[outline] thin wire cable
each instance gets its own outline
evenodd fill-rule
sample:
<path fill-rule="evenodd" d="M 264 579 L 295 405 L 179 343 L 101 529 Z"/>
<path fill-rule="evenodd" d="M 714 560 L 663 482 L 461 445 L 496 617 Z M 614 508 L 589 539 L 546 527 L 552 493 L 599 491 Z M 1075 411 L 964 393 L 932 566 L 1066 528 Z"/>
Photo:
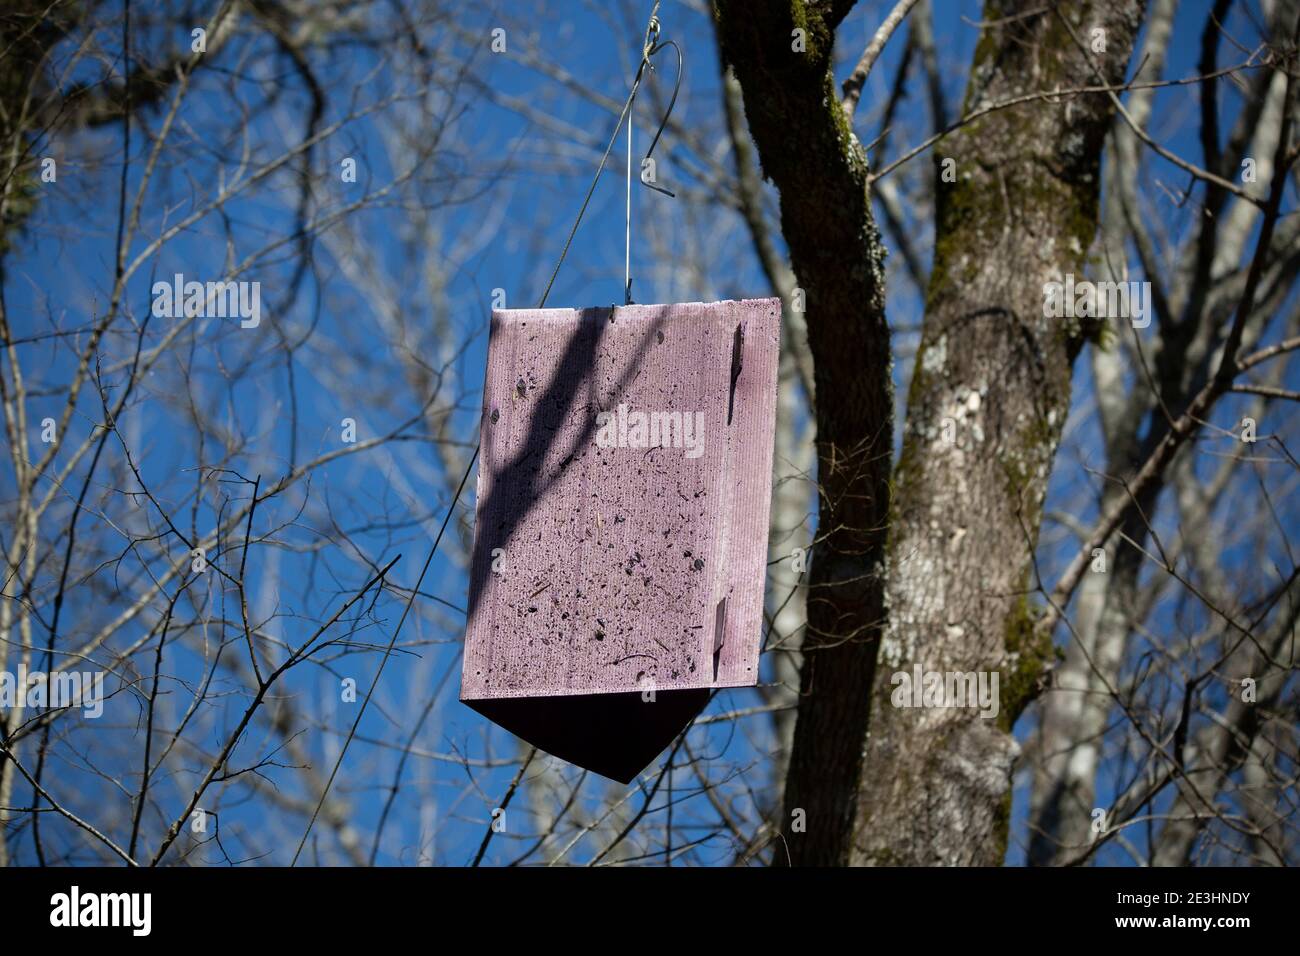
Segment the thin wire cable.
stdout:
<path fill-rule="evenodd" d="M 382 658 L 379 666 L 332 770 L 290 865 L 295 866 L 340 768 L 345 755 L 380 679 L 385 665 L 390 657 L 403 625 L 412 607 L 415 597 L 420 591 L 424 579 L 471 472 L 482 445 L 476 447 L 461 479 L 451 506 L 446 514 L 427 558 Z"/>
<path fill-rule="evenodd" d="M 631 89 L 622 109 L 616 126 L 605 150 L 554 268 L 537 308 L 543 308 L 568 252 L 606 164 L 623 126 L 629 115 L 646 69 L 650 64 L 650 57 L 662 47 L 669 44 L 658 45 L 659 23 L 657 13 L 660 3 L 656 0 L 643 45 L 643 53 Z M 628 225 L 627 263 L 630 265 L 630 224 Z M 681 62 L 680 51 L 678 47 L 679 66 L 678 85 L 680 85 Z M 628 179 L 630 192 L 630 153 Z M 677 95 L 675 90 L 673 98 L 674 104 Z M 667 114 L 664 119 L 664 125 L 667 121 Z"/>
<path fill-rule="evenodd" d="M 625 235 L 625 305 L 632 305 L 630 267 L 630 232 L 631 214 L 632 144 L 634 128 L 634 120 L 630 115 L 627 127 L 627 157 L 626 182 Z"/>
<path fill-rule="evenodd" d="M 351 729 L 346 737 L 337 759 L 289 866 L 295 866 L 321 810 L 397 640 L 461 496 L 481 451 L 481 441 L 476 445 L 437 535 L 416 582 Z M 671 45 L 678 51 L 678 68 L 677 87 L 651 147 L 657 142 L 675 103 L 681 80 L 681 51 L 672 41 L 662 44 L 657 43 L 660 26 L 657 14 L 660 3 L 656 0 L 646 32 L 642 56 L 631 90 L 620 114 L 619 120 L 604 153 L 537 308 L 543 308 L 569 249 L 624 122 L 629 115 L 650 57 L 664 46 Z M 629 123 L 627 242 L 625 253 L 625 271 L 630 269 L 630 193 L 631 171 L 631 127 Z M 625 275 L 627 295 L 630 303 L 630 277 Z"/>

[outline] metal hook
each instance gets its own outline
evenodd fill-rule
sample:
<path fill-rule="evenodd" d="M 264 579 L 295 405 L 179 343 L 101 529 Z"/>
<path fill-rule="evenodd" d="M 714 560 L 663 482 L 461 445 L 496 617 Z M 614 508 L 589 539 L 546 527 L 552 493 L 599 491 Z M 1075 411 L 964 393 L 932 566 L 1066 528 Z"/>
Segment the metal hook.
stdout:
<path fill-rule="evenodd" d="M 630 267 L 631 217 L 632 110 L 646 67 L 654 68 L 649 59 L 666 46 L 673 46 L 678 56 L 678 73 L 671 100 L 645 158 L 649 159 L 670 117 L 678 95 L 682 78 L 683 60 L 681 49 L 672 41 L 659 42 L 660 26 L 658 15 L 660 0 L 655 0 L 643 43 L 643 53 L 629 93 L 608 144 L 598 166 L 539 302 L 538 308 L 544 307 L 593 195 L 623 125 L 627 123 L 628 146 L 627 159 L 625 238 L 625 304 L 632 304 Z M 674 193 L 643 180 L 643 184 L 674 198 Z"/>
<path fill-rule="evenodd" d="M 625 304 L 632 304 L 630 264 L 631 230 L 631 195 L 633 118 L 631 110 L 646 69 L 655 70 L 651 59 L 665 47 L 672 46 L 677 56 L 677 74 L 671 99 L 641 164 L 640 180 L 642 185 L 675 199 L 675 193 L 645 178 L 646 164 L 652 161 L 652 154 L 670 118 L 680 91 L 684 66 L 684 58 L 680 47 L 673 40 L 659 41 L 661 26 L 658 16 L 660 1 L 656 0 L 645 32 L 642 57 L 635 76 L 625 113 L 627 121 L 627 167 L 625 227 Z"/>
<path fill-rule="evenodd" d="M 671 39 L 661 43 L 655 43 L 646 56 L 646 62 L 658 52 L 667 47 L 672 47 L 677 57 L 677 73 L 673 92 L 666 111 L 663 116 L 650 145 L 643 159 L 642 166 L 644 172 L 645 161 L 649 160 L 672 114 L 680 89 L 683 72 L 683 54 L 677 43 Z M 642 184 L 654 190 L 675 199 L 675 194 L 669 190 L 642 178 Z M 653 72 L 654 67 L 651 63 L 650 67 Z"/>

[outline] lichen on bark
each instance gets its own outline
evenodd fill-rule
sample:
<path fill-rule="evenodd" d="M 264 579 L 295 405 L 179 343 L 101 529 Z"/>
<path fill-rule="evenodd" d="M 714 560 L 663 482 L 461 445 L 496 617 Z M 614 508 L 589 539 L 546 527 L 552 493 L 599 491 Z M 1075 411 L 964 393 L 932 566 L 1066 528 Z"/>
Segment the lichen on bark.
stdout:
<path fill-rule="evenodd" d="M 987 114 L 936 145 L 935 162 L 955 161 L 955 182 L 937 181 L 935 257 L 896 477 L 886 596 L 889 609 L 876 685 L 851 858 L 859 863 L 998 864 L 1005 847 L 1011 773 L 1018 750 L 1010 729 L 1038 688 L 1055 651 L 1034 633 L 1031 564 L 1050 469 L 1069 408 L 1072 363 L 1084 333 L 1044 316 L 1043 284 L 1082 267 L 1097 224 L 1101 145 L 1111 110 L 1105 95 L 1052 100 L 1041 99 Z M 1138 3 L 1023 11 L 1008 4 L 988 2 L 968 86 L 965 111 L 1039 90 L 1120 79 L 1141 17 Z M 973 710 L 914 711 L 889 705 L 889 671 L 918 665 L 929 671 L 998 672 L 1002 699 L 997 721 L 984 720 Z M 1076 35 L 1084 22 L 1107 28 L 1109 55 L 1099 63 L 1076 44 L 1060 17 L 1070 16 Z M 936 360 L 930 353 L 950 340 L 963 343 Z M 956 434 L 950 443 L 937 436 L 945 419 Z"/>
<path fill-rule="evenodd" d="M 815 362 L 820 500 L 818 540 L 809 586 L 808 631 L 786 805 L 807 810 L 807 832 L 785 834 L 793 863 L 1000 863 L 1005 844 L 1011 771 L 1018 750 L 1010 728 L 1037 688 L 1052 649 L 1033 638 L 1030 567 L 1049 473 L 1069 407 L 1072 364 L 1086 331 L 1045 317 L 1043 284 L 1081 266 L 1096 228 L 1101 146 L 1111 109 L 1105 94 L 1039 99 L 988 113 L 935 145 L 935 162 L 955 161 L 955 182 L 936 177 L 936 246 L 898 467 L 890 474 L 892 411 L 881 246 L 870 207 L 866 157 L 839 105 L 831 69 L 835 29 L 853 3 L 715 0 L 720 46 L 743 89 L 746 115 L 765 173 L 779 188 L 782 226 L 795 272 L 808 295 L 808 335 Z M 1024 94 L 1121 79 L 1141 20 L 1141 0 L 1041 8 L 988 0 L 967 88 L 966 111 Z M 1005 708 L 995 721 L 946 708 L 893 708 L 889 670 L 915 665 L 937 671 L 996 671 L 1004 680 Z M 1098 60 L 1074 40 L 1085 24 L 1106 29 L 1108 52 Z M 793 30 L 805 30 L 805 53 L 790 49 Z"/>

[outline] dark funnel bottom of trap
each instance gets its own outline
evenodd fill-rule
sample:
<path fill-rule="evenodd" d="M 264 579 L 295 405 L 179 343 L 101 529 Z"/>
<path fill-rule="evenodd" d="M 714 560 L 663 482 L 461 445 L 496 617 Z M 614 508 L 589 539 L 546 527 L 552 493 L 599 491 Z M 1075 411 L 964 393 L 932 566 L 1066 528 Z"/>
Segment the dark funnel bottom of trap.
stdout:
<path fill-rule="evenodd" d="M 463 702 L 500 726 L 551 755 L 622 783 L 630 783 L 694 718 L 708 702 L 711 691 L 708 687 L 682 690 L 658 690 L 654 701 L 644 701 L 640 692 L 560 696 L 467 700 Z"/>

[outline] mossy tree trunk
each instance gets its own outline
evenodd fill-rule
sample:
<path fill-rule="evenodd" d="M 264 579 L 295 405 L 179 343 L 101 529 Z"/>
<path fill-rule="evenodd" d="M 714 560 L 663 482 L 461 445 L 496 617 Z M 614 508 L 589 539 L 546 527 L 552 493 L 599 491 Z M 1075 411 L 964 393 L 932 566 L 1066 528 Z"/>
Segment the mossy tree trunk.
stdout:
<path fill-rule="evenodd" d="M 1082 268 L 1096 228 L 1102 142 L 1113 111 L 1105 93 L 1038 100 L 988 114 L 937 143 L 936 245 L 901 454 L 889 493 L 889 355 L 879 267 L 882 253 L 870 211 L 863 151 L 847 129 L 830 71 L 834 29 L 851 5 L 778 0 L 743 5 L 717 2 L 722 49 L 742 84 L 749 123 L 766 173 L 781 192 L 782 223 L 795 271 L 807 293 L 809 341 L 815 358 L 821 507 L 810 589 L 805 669 L 786 793 L 785 843 L 795 864 L 1000 864 L 1004 853 L 1015 745 L 1010 728 L 1034 692 L 1051 647 L 1032 644 L 1031 562 L 1048 478 L 1069 405 L 1072 363 L 1089 329 L 1044 315 L 1044 284 Z M 1027 93 L 1121 82 L 1141 20 L 1141 0 L 1050 7 L 988 0 L 969 82 L 964 113 Z M 921 670 L 998 673 L 1001 711 L 994 721 L 975 710 L 892 707 L 891 674 Z M 790 52 L 793 29 L 807 31 L 807 53 Z M 789 813 L 805 810 L 807 832 L 791 829 Z"/>
<path fill-rule="evenodd" d="M 1018 751 L 1010 729 L 1036 690 L 1052 648 L 1033 639 L 1033 555 L 1049 475 L 1069 407 L 1073 361 L 1090 329 L 1044 314 L 1045 285 L 1073 272 L 1081 279 L 1098 220 L 1102 144 L 1113 113 L 1109 96 L 1098 94 L 1029 103 L 993 113 L 961 129 L 936 146 L 935 161 L 953 171 L 952 182 L 937 182 L 936 244 L 891 516 L 887 597 L 891 614 L 881 647 L 851 860 L 862 863 L 999 865 L 1005 853 L 1013 761 Z M 1121 83 L 1142 18 L 1140 1 L 1068 5 L 1032 13 L 1022 4 L 989 1 L 969 81 L 964 112 L 1038 91 Z M 919 666 L 922 672 L 983 672 L 1000 678 L 996 720 L 973 708 L 892 707 L 892 674 Z"/>
<path fill-rule="evenodd" d="M 717 8 L 721 51 L 742 85 L 747 120 L 766 175 L 779 187 L 782 227 L 794 270 L 805 296 L 809 346 L 814 357 L 819 495 L 818 533 L 809 578 L 800 698 L 785 792 L 786 821 L 797 809 L 806 828 L 788 845 L 794 864 L 833 862 L 842 856 L 851 831 L 872 673 L 883 615 L 883 562 L 891 453 L 892 394 L 889 334 L 884 312 L 883 250 L 870 208 L 866 157 L 841 107 L 831 70 L 834 30 L 853 2 L 819 4 L 719 0 Z"/>

